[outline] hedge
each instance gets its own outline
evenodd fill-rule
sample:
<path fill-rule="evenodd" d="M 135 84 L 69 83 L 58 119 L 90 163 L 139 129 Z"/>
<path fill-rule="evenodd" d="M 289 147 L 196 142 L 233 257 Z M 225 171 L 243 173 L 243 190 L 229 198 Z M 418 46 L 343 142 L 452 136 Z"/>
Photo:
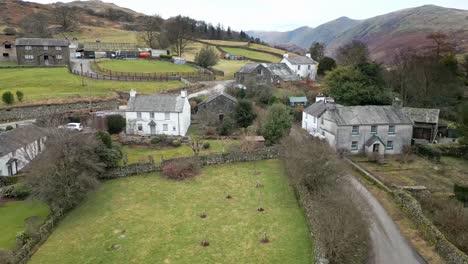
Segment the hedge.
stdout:
<path fill-rule="evenodd" d="M 443 155 L 468 159 L 468 145 L 454 144 L 440 144 L 436 147 L 441 151 L 442 155 Z"/>
<path fill-rule="evenodd" d="M 417 145 L 416 148 L 417 153 L 426 157 L 433 161 L 438 162 L 440 161 L 442 154 L 441 150 L 438 148 L 432 145 L 428 145 L 430 144 L 426 145 Z"/>
<path fill-rule="evenodd" d="M 7 186 L 12 185 L 17 183 L 20 177 L 21 176 L 0 176 L 0 187 L 5 186 Z"/>
<path fill-rule="evenodd" d="M 458 183 L 454 184 L 454 191 L 456 199 L 463 203 L 464 203 L 465 207 L 468 206 L 468 184 L 461 184 Z"/>

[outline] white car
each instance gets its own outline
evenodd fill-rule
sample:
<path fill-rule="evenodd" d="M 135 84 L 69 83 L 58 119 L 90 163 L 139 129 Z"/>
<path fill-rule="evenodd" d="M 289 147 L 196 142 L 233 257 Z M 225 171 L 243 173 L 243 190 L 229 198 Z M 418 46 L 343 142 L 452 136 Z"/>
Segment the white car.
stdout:
<path fill-rule="evenodd" d="M 79 123 L 69 123 L 61 127 L 62 128 L 75 131 L 82 131 L 83 129 L 82 125 Z"/>

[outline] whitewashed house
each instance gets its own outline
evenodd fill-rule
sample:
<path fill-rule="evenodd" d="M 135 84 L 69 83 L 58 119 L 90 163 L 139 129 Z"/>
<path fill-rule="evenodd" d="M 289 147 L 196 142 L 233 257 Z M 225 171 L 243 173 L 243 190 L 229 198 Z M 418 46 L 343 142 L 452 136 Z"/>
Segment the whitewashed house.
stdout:
<path fill-rule="evenodd" d="M 413 129 L 413 121 L 404 113 L 400 107 L 394 105 L 378 106 L 374 105 L 362 106 L 344 106 L 337 104 L 334 101 L 323 98 L 305 109 L 304 108 L 303 115 L 302 128 L 306 130 L 312 135 L 326 140 L 332 148 L 338 151 L 346 151 L 352 154 L 364 153 L 368 155 L 378 154 L 382 156 L 386 154 L 398 154 L 402 152 L 404 147 L 411 145 Z"/>
<path fill-rule="evenodd" d="M 151 135 L 159 135 L 161 134 L 179 136 L 185 136 L 191 123 L 191 110 L 186 91 L 182 90 L 180 94 L 156 94 L 150 95 L 138 94 L 135 90 L 131 90 L 127 107 L 125 111 L 127 126 L 126 130 L 128 134 Z"/>
<path fill-rule="evenodd" d="M 14 176 L 20 171 L 38 155 L 45 149 L 46 134 L 44 130 L 34 125 L 28 125 L 11 130 L 6 132 L 0 133 L 0 176 Z"/>
<path fill-rule="evenodd" d="M 281 62 L 285 64 L 298 76 L 303 79 L 315 80 L 316 78 L 318 66 L 318 62 L 317 62 L 311 58 L 311 54 L 307 52 L 306 56 L 290 56 L 287 53 L 285 53 Z"/>

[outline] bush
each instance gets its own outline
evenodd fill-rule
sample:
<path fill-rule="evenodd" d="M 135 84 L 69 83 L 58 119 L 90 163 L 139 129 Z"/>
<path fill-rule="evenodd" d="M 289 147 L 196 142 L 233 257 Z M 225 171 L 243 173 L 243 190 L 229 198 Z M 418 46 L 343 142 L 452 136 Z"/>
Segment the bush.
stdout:
<path fill-rule="evenodd" d="M 31 188 L 23 183 L 16 183 L 16 184 L 6 187 L 4 194 L 4 197 L 14 199 L 24 199 L 28 197 L 31 193 Z"/>
<path fill-rule="evenodd" d="M 233 119 L 229 117 L 225 117 L 222 122 L 218 127 L 217 130 L 219 135 L 226 136 L 230 135 L 235 127 L 235 123 Z"/>
<path fill-rule="evenodd" d="M 9 131 L 14 129 L 14 127 L 10 125 L 6 127 L 6 131 Z"/>
<path fill-rule="evenodd" d="M 215 49 L 209 46 L 204 46 L 199 52 L 196 56 L 195 59 L 195 63 L 201 67 L 206 68 L 213 66 L 217 64 L 219 60 L 219 57 Z"/>
<path fill-rule="evenodd" d="M 462 158 L 468 159 L 468 145 L 454 144 L 438 144 L 437 147 L 441 152 L 442 154 L 443 155 Z"/>
<path fill-rule="evenodd" d="M 241 100 L 240 99 L 235 109 L 235 118 L 238 125 L 245 128 L 251 125 L 255 119 L 256 117 L 256 113 L 255 113 L 253 105 L 251 101 L 244 99 Z"/>
<path fill-rule="evenodd" d="M 456 184 L 454 184 L 454 190 L 455 196 L 460 202 L 464 203 L 464 207 L 468 207 L 468 185 Z"/>
<path fill-rule="evenodd" d="M 19 102 L 21 102 L 22 101 L 24 97 L 24 93 L 20 91 L 16 91 L 16 95 Z"/>
<path fill-rule="evenodd" d="M 416 149 L 419 154 L 424 156 L 435 162 L 440 162 L 441 156 L 441 151 L 436 147 L 432 145 L 426 144 L 428 145 L 418 145 L 416 148 Z"/>
<path fill-rule="evenodd" d="M 177 147 L 181 146 L 181 141 L 176 139 L 177 140 L 173 140 L 171 143 L 171 144 L 173 147 Z"/>
<path fill-rule="evenodd" d="M 4 92 L 2 96 L 2 100 L 4 103 L 9 105 L 13 104 L 15 100 L 14 97 L 13 93 L 9 91 L 5 91 L 7 92 Z"/>
<path fill-rule="evenodd" d="M 108 132 L 111 134 L 118 134 L 124 130 L 126 126 L 126 120 L 123 116 L 119 115 L 111 115 L 107 117 L 107 122 Z"/>
<path fill-rule="evenodd" d="M 12 251 L 5 249 L 1 249 L 0 247 L 0 264 L 10 264 L 14 263 L 13 260 L 14 260 L 13 253 Z"/>
<path fill-rule="evenodd" d="M 98 139 L 100 139 L 107 148 L 112 148 L 112 139 L 109 133 L 104 132 L 100 131 L 96 133 L 96 135 Z"/>
<path fill-rule="evenodd" d="M 16 35 L 17 33 L 17 32 L 15 28 L 9 27 L 5 27 L 3 31 L 5 35 L 11 35 L 9 36 Z"/>
<path fill-rule="evenodd" d="M 162 144 L 167 142 L 167 135 L 161 134 L 163 135 L 158 135 L 151 139 L 151 144 L 158 145 L 158 144 Z"/>
<path fill-rule="evenodd" d="M 174 57 L 172 55 L 168 55 L 162 54 L 161 56 L 160 54 L 160 59 L 171 59 Z"/>
<path fill-rule="evenodd" d="M 205 142 L 203 145 L 204 150 L 205 149 L 209 149 L 210 147 L 210 143 L 209 142 Z"/>
<path fill-rule="evenodd" d="M 5 186 L 13 185 L 14 184 L 18 183 L 19 176 L 0 176 L 0 187 Z"/>
<path fill-rule="evenodd" d="M 283 135 L 287 134 L 287 131 L 291 128 L 292 122 L 292 118 L 290 114 L 290 109 L 284 105 L 280 104 L 275 104 L 269 108 L 265 123 L 263 125 L 262 129 L 262 133 L 266 140 L 267 140 L 267 144 L 272 144 L 277 142 Z"/>
<path fill-rule="evenodd" d="M 192 160 L 173 160 L 175 161 L 171 161 L 164 164 L 162 170 L 163 175 L 167 177 L 168 178 L 176 180 L 182 180 L 196 176 L 199 172 L 199 165 L 196 161 Z"/>

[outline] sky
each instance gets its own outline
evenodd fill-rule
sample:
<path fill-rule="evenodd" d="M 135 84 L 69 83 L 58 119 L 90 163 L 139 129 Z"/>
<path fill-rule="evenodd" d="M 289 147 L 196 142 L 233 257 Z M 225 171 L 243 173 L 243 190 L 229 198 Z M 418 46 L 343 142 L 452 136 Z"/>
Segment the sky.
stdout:
<path fill-rule="evenodd" d="M 112 2 L 118 5 L 149 15 L 157 14 L 165 18 L 181 14 L 200 20 L 206 21 L 215 24 L 219 23 L 237 30 L 263 30 L 286 31 L 295 29 L 302 26 L 309 26 L 314 27 L 343 16 L 355 19 L 364 19 L 402 9 L 430 4 L 468 10 L 468 0 L 291 0 L 287 1 L 269 0 L 172 0 L 104 0 L 104 2 Z M 29 0 L 34 2 L 45 3 L 53 3 L 57 0 Z M 73 0 L 61 0 L 61 2 L 70 2 Z"/>

